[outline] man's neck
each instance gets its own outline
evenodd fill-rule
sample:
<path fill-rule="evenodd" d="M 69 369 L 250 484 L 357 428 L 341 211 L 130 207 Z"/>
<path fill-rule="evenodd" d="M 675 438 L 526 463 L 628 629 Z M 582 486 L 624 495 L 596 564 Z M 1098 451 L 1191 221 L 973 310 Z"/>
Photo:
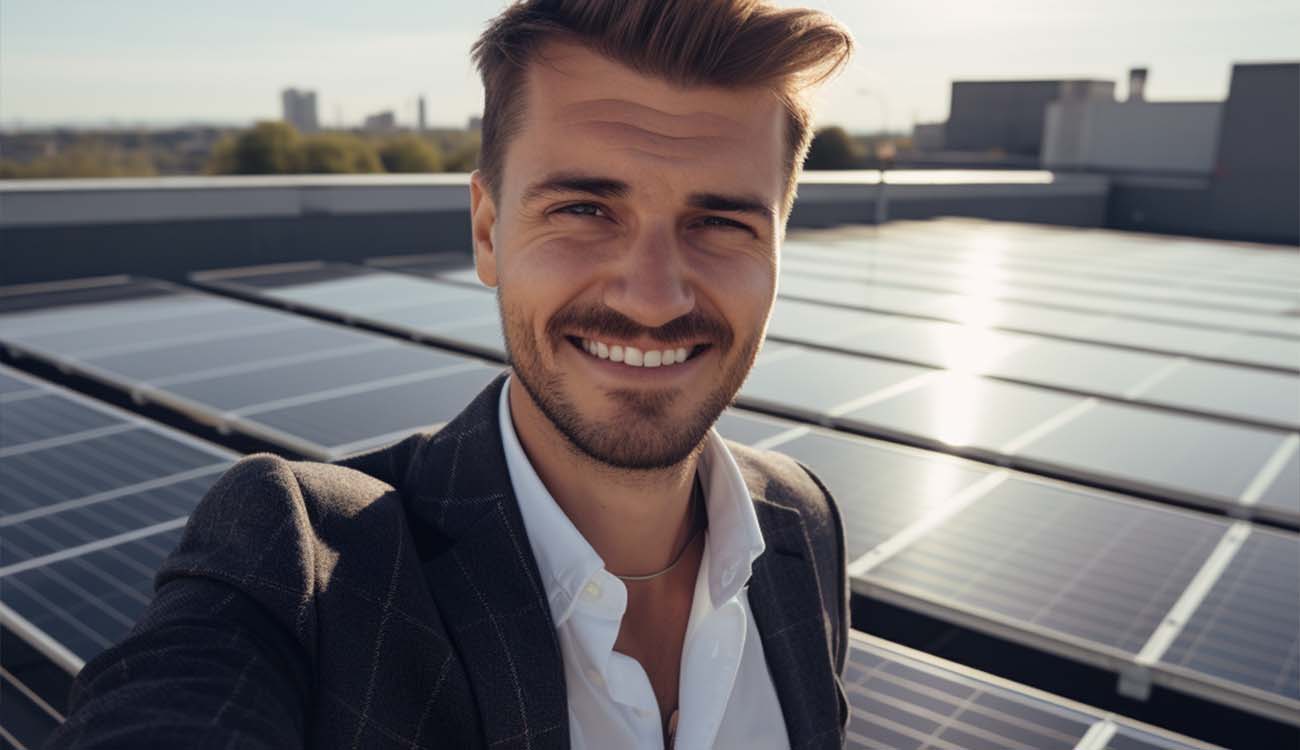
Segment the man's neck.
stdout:
<path fill-rule="evenodd" d="M 510 416 L 520 442 L 532 466 L 557 503 L 613 574 L 637 575 L 655 572 L 668 565 L 689 537 L 695 522 L 690 513 L 690 499 L 700 452 L 696 451 L 678 465 L 662 470 L 645 471 L 620 469 L 603 464 L 578 452 L 539 409 L 516 376 L 509 381 Z"/>

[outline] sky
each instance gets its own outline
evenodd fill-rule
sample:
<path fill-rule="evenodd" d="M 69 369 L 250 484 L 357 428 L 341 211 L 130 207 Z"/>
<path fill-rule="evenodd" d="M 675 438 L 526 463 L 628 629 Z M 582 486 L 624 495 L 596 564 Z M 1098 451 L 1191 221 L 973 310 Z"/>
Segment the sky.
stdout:
<path fill-rule="evenodd" d="M 481 87 L 468 59 L 468 48 L 485 23 L 505 4 L 496 0 L 258 0 L 171 0 L 0 0 L 0 126 L 211 123 L 240 124 L 280 117 L 280 90 L 292 86 L 317 90 L 322 123 L 355 127 L 366 114 L 392 109 L 402 124 L 414 124 L 417 97 L 427 97 L 430 124 L 460 126 L 481 109 Z M 846 23 L 859 47 L 850 69 L 817 94 L 818 125 L 840 124 L 852 131 L 909 130 L 914 122 L 939 122 L 947 117 L 951 80 L 1083 77 L 1115 80 L 1122 98 L 1129 67 L 1148 66 L 1148 100 L 1214 100 L 1226 97 L 1232 62 L 1300 61 L 1300 0 L 804 0 L 780 4 L 817 7 Z"/>

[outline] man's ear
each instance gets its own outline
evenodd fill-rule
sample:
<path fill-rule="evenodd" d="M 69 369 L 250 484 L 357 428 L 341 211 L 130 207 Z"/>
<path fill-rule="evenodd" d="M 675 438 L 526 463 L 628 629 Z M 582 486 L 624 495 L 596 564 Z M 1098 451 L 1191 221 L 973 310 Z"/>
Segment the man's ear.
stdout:
<path fill-rule="evenodd" d="M 471 175 L 471 220 L 473 252 L 477 274 L 481 282 L 488 287 L 497 287 L 497 258 L 493 241 L 493 231 L 496 219 L 496 209 L 492 196 L 480 171 L 476 170 Z"/>

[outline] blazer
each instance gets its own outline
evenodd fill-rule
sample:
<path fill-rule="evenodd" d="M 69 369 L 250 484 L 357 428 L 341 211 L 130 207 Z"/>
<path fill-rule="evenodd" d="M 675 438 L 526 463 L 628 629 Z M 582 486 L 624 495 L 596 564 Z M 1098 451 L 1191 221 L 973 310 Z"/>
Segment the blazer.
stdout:
<path fill-rule="evenodd" d="M 126 639 L 89 662 L 74 682 L 67 719 L 47 748 L 527 748 L 568 750 L 568 714 L 562 658 L 540 578 L 506 468 L 497 416 L 501 376 L 446 427 L 337 464 L 291 462 L 266 454 L 245 458 L 220 478 L 193 513 L 178 546 L 156 576 L 156 597 Z M 793 748 L 841 748 L 848 715 L 842 684 L 848 637 L 848 598 L 842 524 L 829 493 L 805 468 L 785 456 L 730 444 L 755 503 L 767 550 L 755 561 L 748 595 Z"/>

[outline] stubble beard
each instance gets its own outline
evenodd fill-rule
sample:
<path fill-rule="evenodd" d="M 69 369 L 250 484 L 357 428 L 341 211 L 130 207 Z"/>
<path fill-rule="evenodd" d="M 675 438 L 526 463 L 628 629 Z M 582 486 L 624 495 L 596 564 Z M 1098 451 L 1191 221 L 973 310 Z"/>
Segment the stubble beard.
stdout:
<path fill-rule="evenodd" d="M 700 447 L 704 437 L 738 392 L 754 362 L 763 335 L 761 330 L 740 343 L 728 334 L 726 347 L 714 344 L 721 361 L 732 360 L 703 401 L 683 417 L 674 417 L 671 407 L 686 395 L 679 388 L 651 389 L 615 389 L 592 393 L 592 399 L 609 398 L 619 403 L 618 416 L 608 420 L 588 419 L 567 393 L 564 374 L 544 366 L 538 344 L 526 318 L 506 303 L 499 286 L 498 299 L 508 357 L 515 375 L 541 411 L 575 451 L 597 463 L 620 470 L 651 471 L 676 467 Z M 555 347 L 570 346 L 566 340 L 550 336 L 544 345 Z"/>

